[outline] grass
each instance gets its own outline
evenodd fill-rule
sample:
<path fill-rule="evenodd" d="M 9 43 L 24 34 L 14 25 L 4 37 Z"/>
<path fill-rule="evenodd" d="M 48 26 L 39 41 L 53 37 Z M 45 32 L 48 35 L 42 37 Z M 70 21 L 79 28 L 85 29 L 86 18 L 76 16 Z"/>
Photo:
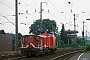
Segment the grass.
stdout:
<path fill-rule="evenodd" d="M 90 51 L 83 51 L 86 53 L 90 53 Z"/>
<path fill-rule="evenodd" d="M 2 55 L 6 55 L 15 54 L 17 53 L 14 51 L 3 51 L 5 52 L 0 52 L 0 56 Z M 21 52 L 19 51 L 18 51 L 19 53 Z"/>

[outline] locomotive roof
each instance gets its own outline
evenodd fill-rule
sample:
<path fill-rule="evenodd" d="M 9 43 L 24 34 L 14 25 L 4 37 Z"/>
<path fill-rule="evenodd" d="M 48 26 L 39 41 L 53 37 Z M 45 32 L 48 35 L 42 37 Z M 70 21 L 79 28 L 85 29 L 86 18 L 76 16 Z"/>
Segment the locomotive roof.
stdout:
<path fill-rule="evenodd" d="M 74 33 L 78 33 L 78 31 L 70 30 L 66 30 L 64 31 L 68 34 Z"/>
<path fill-rule="evenodd" d="M 25 36 L 36 36 L 34 35 L 22 35 Z"/>
<path fill-rule="evenodd" d="M 42 36 L 40 35 L 46 33 L 44 32 L 48 33 L 53 34 L 53 32 L 45 31 L 42 32 L 38 35 L 33 34 L 27 35 L 22 35 L 25 36 Z"/>
<path fill-rule="evenodd" d="M 42 31 L 41 34 L 46 33 L 44 32 L 51 33 L 53 34 L 53 32 L 46 31 Z"/>

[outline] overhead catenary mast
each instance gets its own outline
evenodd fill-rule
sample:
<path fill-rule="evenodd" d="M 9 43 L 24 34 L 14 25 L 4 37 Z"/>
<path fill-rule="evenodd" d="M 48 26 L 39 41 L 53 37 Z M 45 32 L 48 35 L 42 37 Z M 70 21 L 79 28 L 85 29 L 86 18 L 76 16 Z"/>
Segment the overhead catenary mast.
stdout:
<path fill-rule="evenodd" d="M 40 4 L 40 25 L 41 23 L 40 28 L 40 33 L 42 30 L 42 1 Z"/>
<path fill-rule="evenodd" d="M 15 50 L 17 54 L 18 52 L 18 0 L 15 0 L 15 36 L 16 34 L 15 39 Z"/>
<path fill-rule="evenodd" d="M 40 28 L 40 32 L 42 32 L 42 10 L 43 12 L 42 5 L 44 3 L 48 3 L 46 2 L 40 2 L 40 25 L 41 23 Z"/>
<path fill-rule="evenodd" d="M 76 44 L 76 23 L 75 22 L 76 18 L 75 17 L 76 15 L 74 13 L 73 17 L 74 15 L 74 36 L 75 40 L 74 40 Z"/>

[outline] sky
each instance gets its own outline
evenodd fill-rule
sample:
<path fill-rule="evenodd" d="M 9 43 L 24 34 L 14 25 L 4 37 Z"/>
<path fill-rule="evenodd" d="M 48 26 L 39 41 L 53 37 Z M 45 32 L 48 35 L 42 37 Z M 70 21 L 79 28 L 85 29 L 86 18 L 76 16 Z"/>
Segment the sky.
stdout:
<path fill-rule="evenodd" d="M 18 0 L 18 13 L 24 13 L 19 15 L 18 16 L 18 32 L 19 32 L 24 35 L 25 34 L 29 34 L 29 26 L 31 26 L 35 20 L 40 19 L 40 3 L 43 2 L 42 7 L 43 11 L 42 12 L 42 19 L 46 19 L 49 18 L 51 20 L 55 20 L 55 22 L 56 22 L 59 29 L 59 31 L 60 31 L 62 27 L 62 22 L 65 26 L 65 30 L 71 29 L 69 30 L 74 30 L 74 16 L 73 16 L 75 13 L 75 19 L 76 29 L 79 33 L 76 34 L 80 36 L 82 35 L 83 25 L 83 21 L 85 22 L 84 25 L 85 35 L 87 30 L 87 35 L 90 36 L 90 30 L 89 25 L 90 27 L 90 21 L 85 20 L 89 18 L 90 18 L 90 0 Z M 3 30 L 1 29 L 5 30 L 6 33 L 15 33 L 15 15 L 14 17 L 15 13 L 15 1 L 13 0 L 0 0 L 0 30 Z M 45 3 L 46 2 L 48 3 Z"/>

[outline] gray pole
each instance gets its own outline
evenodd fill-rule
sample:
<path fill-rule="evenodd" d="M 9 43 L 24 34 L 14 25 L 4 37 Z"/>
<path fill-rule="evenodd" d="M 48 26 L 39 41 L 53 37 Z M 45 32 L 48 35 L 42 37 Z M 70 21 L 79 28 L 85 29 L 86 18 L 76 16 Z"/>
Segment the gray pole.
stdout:
<path fill-rule="evenodd" d="M 75 13 L 74 15 L 74 33 L 75 31 L 74 35 L 75 39 L 75 44 L 76 42 L 76 31 L 75 33 L 76 29 L 75 20 Z"/>
<path fill-rule="evenodd" d="M 42 1 L 40 4 L 40 22 L 41 20 L 40 32 L 42 31 Z"/>
<path fill-rule="evenodd" d="M 75 13 L 74 16 L 74 31 L 76 31 L 75 19 Z"/>
<path fill-rule="evenodd" d="M 84 37 L 84 24 L 85 22 L 83 20 L 83 39 Z"/>
<path fill-rule="evenodd" d="M 17 54 L 18 52 L 18 0 L 15 0 L 15 21 L 16 19 L 15 24 L 15 35 L 16 33 L 15 40 L 15 50 Z"/>
<path fill-rule="evenodd" d="M 68 47 L 69 45 L 69 37 L 68 39 Z"/>
<path fill-rule="evenodd" d="M 40 28 L 40 32 L 42 32 L 42 9 L 43 11 L 42 7 L 42 3 L 48 3 L 46 2 L 41 2 L 40 5 L 40 17 L 41 23 L 40 21 L 41 25 Z"/>
<path fill-rule="evenodd" d="M 87 39 L 87 29 L 86 31 L 86 41 Z"/>
<path fill-rule="evenodd" d="M 84 31 L 84 20 L 83 22 L 83 33 Z"/>

